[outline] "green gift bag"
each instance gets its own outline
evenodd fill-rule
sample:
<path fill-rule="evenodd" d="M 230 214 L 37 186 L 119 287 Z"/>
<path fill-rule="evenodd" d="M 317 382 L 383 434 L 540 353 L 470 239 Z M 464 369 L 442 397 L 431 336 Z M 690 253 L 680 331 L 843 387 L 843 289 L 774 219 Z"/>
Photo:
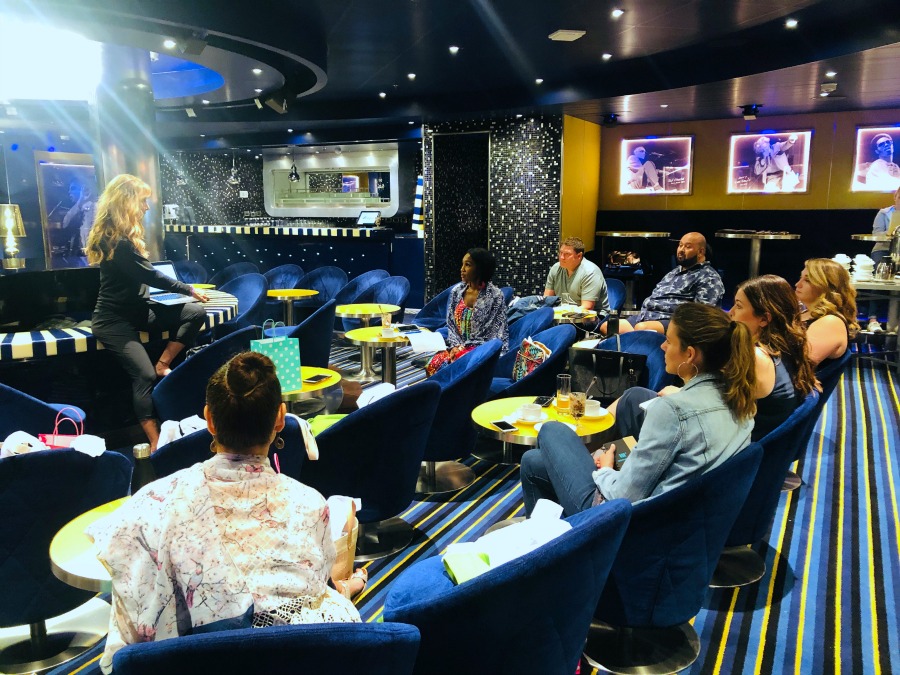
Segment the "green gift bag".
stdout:
<path fill-rule="evenodd" d="M 268 356 L 273 362 L 276 368 L 276 372 L 283 392 L 293 391 L 301 389 L 303 385 L 302 381 L 299 339 L 286 337 L 274 337 L 255 340 L 251 340 L 250 346 L 251 350 Z"/>

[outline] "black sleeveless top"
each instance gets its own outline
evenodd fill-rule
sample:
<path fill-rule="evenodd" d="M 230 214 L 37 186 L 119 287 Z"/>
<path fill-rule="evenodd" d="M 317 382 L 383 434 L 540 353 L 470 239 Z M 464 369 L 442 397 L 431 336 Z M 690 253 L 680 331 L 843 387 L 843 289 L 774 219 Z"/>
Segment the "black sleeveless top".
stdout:
<path fill-rule="evenodd" d="M 802 398 L 794 387 L 793 381 L 796 370 L 795 366 L 790 358 L 782 357 L 771 357 L 775 367 L 775 382 L 772 392 L 764 398 L 757 400 L 757 412 L 754 419 L 755 423 L 751 435 L 751 440 L 756 441 L 760 439 L 785 421 L 801 402 Z"/>

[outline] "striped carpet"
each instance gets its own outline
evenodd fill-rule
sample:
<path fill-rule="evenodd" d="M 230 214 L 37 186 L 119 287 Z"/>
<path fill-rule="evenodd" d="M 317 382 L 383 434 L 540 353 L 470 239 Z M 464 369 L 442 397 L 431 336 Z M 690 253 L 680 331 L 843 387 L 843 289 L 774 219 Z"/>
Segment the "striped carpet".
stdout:
<path fill-rule="evenodd" d="M 710 590 L 706 602 L 693 624 L 701 638 L 702 652 L 690 673 L 900 673 L 900 650 L 897 618 L 900 607 L 900 537 L 897 500 L 900 465 L 890 450 L 900 446 L 900 402 L 896 389 L 896 375 L 882 366 L 859 365 L 854 360 L 823 412 L 806 454 L 796 467 L 805 484 L 795 492 L 783 494 L 768 542 L 758 550 L 766 559 L 768 572 L 758 584 L 739 590 Z M 498 465 L 471 458 L 467 461 L 479 477 L 469 488 L 453 495 L 414 501 L 401 516 L 416 527 L 419 535 L 410 547 L 391 558 L 367 564 L 370 581 L 357 603 L 365 621 L 380 621 L 389 584 L 411 563 L 442 552 L 452 542 L 476 539 L 494 522 L 523 513 L 517 466 Z M 402 386 L 422 379 L 422 370 L 411 366 L 408 347 L 398 354 L 398 381 Z M 331 358 L 337 365 L 352 366 L 355 348 L 335 348 Z"/>

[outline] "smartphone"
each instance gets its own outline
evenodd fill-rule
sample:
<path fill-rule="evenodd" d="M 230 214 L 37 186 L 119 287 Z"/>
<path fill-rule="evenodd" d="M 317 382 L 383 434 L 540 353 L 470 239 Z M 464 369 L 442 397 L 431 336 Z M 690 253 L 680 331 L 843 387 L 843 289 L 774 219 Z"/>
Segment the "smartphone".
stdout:
<path fill-rule="evenodd" d="M 539 396 L 535 398 L 534 402 L 542 407 L 548 407 L 552 403 L 554 396 Z"/>
<path fill-rule="evenodd" d="M 308 384 L 315 384 L 327 379 L 331 376 L 323 374 L 317 374 L 307 378 L 303 379 L 303 383 Z"/>
<path fill-rule="evenodd" d="M 490 424 L 500 431 L 505 432 L 510 432 L 518 430 L 515 426 L 509 423 L 504 420 L 491 421 Z"/>

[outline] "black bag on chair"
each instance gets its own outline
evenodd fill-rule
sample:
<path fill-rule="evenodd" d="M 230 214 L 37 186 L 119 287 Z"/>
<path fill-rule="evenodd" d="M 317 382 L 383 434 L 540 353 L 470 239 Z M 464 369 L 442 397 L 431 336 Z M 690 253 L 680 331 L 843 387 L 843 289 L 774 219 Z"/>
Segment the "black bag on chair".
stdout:
<path fill-rule="evenodd" d="M 569 349 L 569 370 L 572 380 L 572 391 L 584 391 L 587 395 L 601 401 L 602 406 L 607 406 L 622 395 L 626 389 L 639 384 L 646 370 L 646 355 L 598 349 L 583 349 L 574 347 Z"/>

